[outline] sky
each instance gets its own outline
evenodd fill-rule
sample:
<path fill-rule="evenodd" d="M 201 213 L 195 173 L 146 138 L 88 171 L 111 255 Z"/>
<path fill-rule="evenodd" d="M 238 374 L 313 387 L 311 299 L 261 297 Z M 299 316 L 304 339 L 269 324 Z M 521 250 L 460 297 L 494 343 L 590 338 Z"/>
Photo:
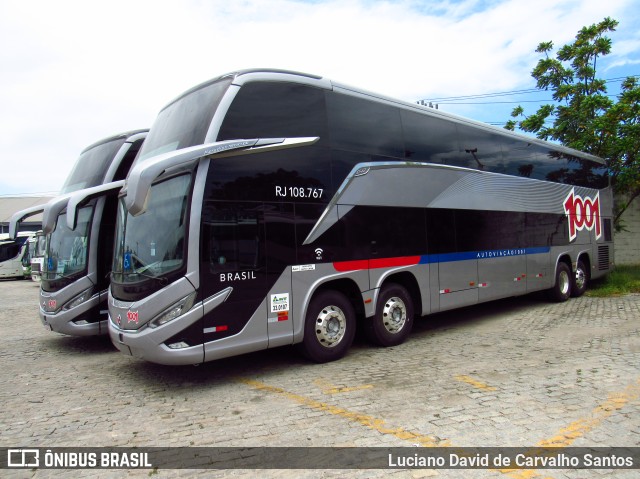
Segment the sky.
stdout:
<path fill-rule="evenodd" d="M 249 68 L 279 68 L 315 74 L 343 83 L 406 101 L 434 100 L 440 109 L 492 124 L 505 123 L 512 108 L 520 103 L 531 113 L 552 94 L 545 92 L 458 100 L 455 104 L 441 99 L 535 89 L 531 71 L 540 57 L 534 50 L 540 42 L 552 40 L 557 47 L 573 40 L 579 29 L 609 16 L 621 22 L 611 37 L 614 51 L 597 65 L 601 78 L 613 79 L 640 74 L 640 0 L 412 0 L 394 1 L 358 0 L 111 0 L 107 2 L 59 0 L 0 0 L 0 196 L 58 193 L 83 148 L 97 141 L 123 131 L 150 127 L 159 111 L 171 100 L 199 83 L 232 71 Z M 618 82 L 612 81 L 608 93 L 615 93 Z"/>

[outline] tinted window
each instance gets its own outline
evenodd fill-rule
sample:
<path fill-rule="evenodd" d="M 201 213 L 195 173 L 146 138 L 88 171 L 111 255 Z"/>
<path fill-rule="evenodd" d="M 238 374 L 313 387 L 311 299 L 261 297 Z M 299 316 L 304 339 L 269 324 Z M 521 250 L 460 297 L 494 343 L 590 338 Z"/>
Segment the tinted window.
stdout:
<path fill-rule="evenodd" d="M 402 110 L 401 115 L 404 135 L 405 157 L 409 160 L 414 161 L 440 163 L 448 163 L 452 159 L 459 156 L 459 149 L 455 124 L 451 122 L 423 114 Z"/>
<path fill-rule="evenodd" d="M 261 203 L 251 204 L 217 203 L 207 202 L 203 206 L 202 216 L 203 234 L 202 262 L 208 263 L 210 273 L 216 273 L 233 272 L 259 269 L 264 268 L 264 230 L 263 209 Z"/>
<path fill-rule="evenodd" d="M 327 93 L 327 109 L 329 120 L 329 130 L 332 147 L 384 156 L 404 158 L 404 148 L 402 142 L 402 133 L 399 109 L 369 100 L 336 93 Z"/>
<path fill-rule="evenodd" d="M 430 254 L 442 254 L 456 251 L 456 236 L 454 210 L 446 209 L 427 209 L 427 216 L 428 250 Z"/>
<path fill-rule="evenodd" d="M 544 158 L 544 179 L 556 182 L 599 189 L 608 187 L 608 178 L 607 169 L 604 165 L 588 160 L 581 159 L 574 156 L 554 151 L 549 151 Z"/>
<path fill-rule="evenodd" d="M 118 138 L 111 141 L 105 142 L 86 150 L 80 155 L 62 188 L 61 193 L 68 193 L 95 186 L 102 184 L 106 173 L 114 157 L 124 142 L 126 138 Z"/>
<path fill-rule="evenodd" d="M 502 138 L 502 144 L 503 152 L 507 167 L 505 173 L 516 176 L 535 179 L 544 179 L 544 174 L 541 170 L 541 166 L 544 162 L 544 156 L 547 149 L 538 145 L 525 141 L 509 138 Z"/>
<path fill-rule="evenodd" d="M 503 137 L 499 135 L 459 124 L 457 124 L 459 144 L 459 153 L 458 157 L 449 159 L 446 163 L 457 166 L 500 173 L 507 173 L 507 162 L 503 156 L 502 149 Z"/>
<path fill-rule="evenodd" d="M 457 250 L 462 251 L 469 251 L 492 250 L 525 246 L 525 222 L 524 213 L 496 211 L 466 210 L 455 210 L 455 216 L 457 235 Z"/>
<path fill-rule="evenodd" d="M 332 195 L 329 153 L 328 149 L 312 146 L 218 159 L 213 160 L 209 168 L 205 197 L 212 199 L 242 201 L 293 201 L 328 202 Z"/>
<path fill-rule="evenodd" d="M 247 83 L 240 89 L 231 105 L 222 125 L 217 140 L 260 138 L 299 137 L 320 136 L 320 144 L 327 141 L 325 104 L 323 91 L 312 87 L 287 83 L 263 82 Z"/>
<path fill-rule="evenodd" d="M 355 152 L 340 150 L 331 150 L 331 169 L 333 185 L 333 189 L 336 191 L 342 184 L 347 176 L 357 164 L 370 162 L 374 159 L 369 155 Z"/>
<path fill-rule="evenodd" d="M 567 244 L 569 236 L 568 229 L 568 223 L 564 215 L 559 215 L 540 213 L 526 213 L 526 223 L 527 245 L 531 247 L 542 246 L 557 246 Z"/>
<path fill-rule="evenodd" d="M 382 258 L 400 256 L 418 255 L 424 253 L 426 246 L 426 235 L 424 215 L 424 210 L 417 208 L 403 208 L 356 206 L 348 211 L 340 220 L 344 224 L 345 240 L 345 246 L 348 251 L 354 251 L 354 259 L 361 258 L 378 257 Z"/>
<path fill-rule="evenodd" d="M 231 81 L 227 78 L 203 86 L 184 95 L 166 107 L 160 112 L 151 129 L 142 147 L 138 161 L 144 160 L 155 155 L 179 149 L 204 143 L 205 137 L 218 104 L 226 91 Z"/>

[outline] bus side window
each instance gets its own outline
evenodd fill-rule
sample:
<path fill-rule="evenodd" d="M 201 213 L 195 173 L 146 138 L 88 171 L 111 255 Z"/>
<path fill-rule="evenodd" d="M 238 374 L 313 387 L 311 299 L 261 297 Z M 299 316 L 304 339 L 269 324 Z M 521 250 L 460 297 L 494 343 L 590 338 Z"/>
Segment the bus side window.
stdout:
<path fill-rule="evenodd" d="M 260 269 L 264 258 L 264 242 L 263 237 L 264 223 L 262 219 L 262 212 L 257 210 L 257 206 L 252 206 L 245 209 L 238 205 L 231 205 L 224 209 L 208 208 L 203 216 L 202 233 L 203 245 L 203 261 L 207 262 L 211 273 L 215 272 L 238 271 Z"/>

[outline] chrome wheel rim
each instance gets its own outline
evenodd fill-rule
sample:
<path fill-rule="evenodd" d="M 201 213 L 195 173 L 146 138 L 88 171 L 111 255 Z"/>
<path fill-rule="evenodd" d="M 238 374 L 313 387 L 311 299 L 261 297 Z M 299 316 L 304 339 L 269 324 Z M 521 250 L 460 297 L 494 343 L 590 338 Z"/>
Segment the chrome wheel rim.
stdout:
<path fill-rule="evenodd" d="M 586 283 L 586 275 L 584 271 L 580 268 L 579 267 L 576 271 L 575 276 L 575 283 L 578 289 L 583 289 Z"/>
<path fill-rule="evenodd" d="M 407 321 L 407 309 L 405 304 L 400 297 L 390 297 L 385 304 L 382 313 L 382 319 L 385 329 L 390 333 L 394 334 L 403 329 Z"/>
<path fill-rule="evenodd" d="M 344 312 L 337 306 L 332 305 L 324 308 L 320 311 L 315 323 L 315 332 L 318 342 L 323 346 L 329 348 L 337 346 L 345 336 L 346 332 L 346 318 Z"/>
<path fill-rule="evenodd" d="M 558 282 L 559 280 L 559 289 L 561 293 L 561 294 L 565 295 L 569 293 L 570 287 L 570 281 L 569 274 L 565 271 L 561 271 L 559 275 Z"/>

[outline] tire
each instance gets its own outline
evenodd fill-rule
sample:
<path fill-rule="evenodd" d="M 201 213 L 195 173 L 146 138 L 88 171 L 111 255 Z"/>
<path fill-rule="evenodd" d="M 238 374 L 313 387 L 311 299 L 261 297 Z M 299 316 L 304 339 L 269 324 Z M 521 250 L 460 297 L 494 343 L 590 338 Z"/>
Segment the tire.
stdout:
<path fill-rule="evenodd" d="M 328 290 L 321 292 L 314 296 L 309 305 L 305 320 L 303 341 L 300 346 L 303 354 L 312 361 L 319 363 L 334 361 L 341 358 L 346 354 L 354 339 L 356 323 L 355 311 L 351 303 L 345 295 L 337 291 Z"/>
<path fill-rule="evenodd" d="M 410 333 L 414 322 L 414 310 L 413 303 L 409 294 L 403 286 L 391 283 L 382 287 L 376 305 L 376 312 L 374 317 L 366 320 L 365 332 L 369 340 L 377 345 L 385 347 L 395 346 L 404 342 Z"/>
<path fill-rule="evenodd" d="M 562 302 L 566 301 L 570 298 L 572 289 L 572 272 L 570 267 L 565 262 L 559 262 L 556 268 L 555 281 L 554 287 L 549 290 L 549 295 L 550 299 L 556 302 Z"/>
<path fill-rule="evenodd" d="M 571 297 L 578 297 L 582 296 L 585 292 L 588 286 L 589 278 L 589 272 L 586 266 L 582 260 L 578 260 L 576 272 L 571 276 L 572 280 L 571 287 Z"/>

